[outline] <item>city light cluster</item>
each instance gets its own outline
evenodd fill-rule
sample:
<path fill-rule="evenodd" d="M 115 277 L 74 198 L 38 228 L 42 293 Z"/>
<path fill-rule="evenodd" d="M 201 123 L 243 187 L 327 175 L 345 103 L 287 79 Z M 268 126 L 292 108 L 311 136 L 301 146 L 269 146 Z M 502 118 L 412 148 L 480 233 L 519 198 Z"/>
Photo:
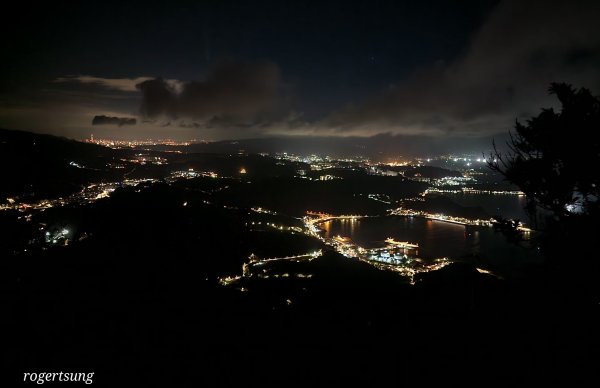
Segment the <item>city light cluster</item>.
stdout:
<path fill-rule="evenodd" d="M 386 239 L 388 245 L 383 248 L 375 248 L 367 249 L 356 244 L 348 237 L 338 235 L 331 238 L 322 237 L 322 230 L 318 228 L 318 224 L 335 219 L 346 219 L 355 220 L 364 216 L 335 216 L 330 214 L 318 212 L 307 212 L 307 216 L 303 218 L 305 225 L 307 234 L 320 240 L 327 245 L 332 246 L 337 252 L 346 257 L 360 260 L 383 270 L 391 270 L 410 279 L 411 284 L 414 284 L 414 276 L 418 273 L 427 272 L 439 269 L 449 264 L 450 260 L 446 258 L 440 258 L 432 260 L 424 260 L 412 255 L 417 253 L 418 244 L 414 244 L 407 242 L 398 242 L 391 238 Z M 411 253 L 410 257 L 407 253 Z"/>
<path fill-rule="evenodd" d="M 141 183 L 149 183 L 156 182 L 156 179 L 147 178 L 143 179 L 126 179 L 120 182 L 96 183 L 85 186 L 82 190 L 64 198 L 60 197 L 56 199 L 43 199 L 33 203 L 29 203 L 19 202 L 14 199 L 7 204 L 0 205 L 0 210 L 17 210 L 23 212 L 34 210 L 43 210 L 54 207 L 60 207 L 72 204 L 80 204 L 82 205 L 94 202 L 100 199 L 109 197 L 114 190 L 120 187 L 135 186 Z"/>
<path fill-rule="evenodd" d="M 478 219 L 470 219 L 462 217 L 456 217 L 443 214 L 439 213 L 431 213 L 424 211 L 411 209 L 407 208 L 399 207 L 399 208 L 390 210 L 389 213 L 391 215 L 406 216 L 415 217 L 422 217 L 433 220 L 452 223 L 463 225 L 488 226 L 492 226 L 492 220 Z"/>
<path fill-rule="evenodd" d="M 84 140 L 84 142 L 90 143 L 107 147 L 116 149 L 119 148 L 136 148 L 146 146 L 157 146 L 161 145 L 166 146 L 188 146 L 192 144 L 203 143 L 207 143 L 206 141 L 202 140 L 179 141 L 170 139 L 155 140 L 151 139 L 141 140 L 125 140 L 103 139 L 94 139 L 93 135 L 89 138 Z"/>

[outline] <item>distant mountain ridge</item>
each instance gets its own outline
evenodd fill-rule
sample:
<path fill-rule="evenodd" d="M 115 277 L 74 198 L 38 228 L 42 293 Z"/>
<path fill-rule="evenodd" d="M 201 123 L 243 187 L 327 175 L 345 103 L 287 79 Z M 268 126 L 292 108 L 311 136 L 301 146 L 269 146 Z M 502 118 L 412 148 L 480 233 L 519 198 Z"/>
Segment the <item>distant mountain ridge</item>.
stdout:
<path fill-rule="evenodd" d="M 78 190 L 82 184 L 99 178 L 108 161 L 120 154 L 119 150 L 115 150 L 93 144 L 85 143 L 57 136 L 12 130 L 0 129 L 0 173 L 4 182 L 0 188 L 0 198 L 16 195 L 24 195 L 32 197 L 52 197 L 66 195 Z M 70 162 L 74 162 L 78 165 L 86 168 L 77 168 Z"/>
<path fill-rule="evenodd" d="M 189 152 L 237 153 L 241 151 L 248 153 L 281 153 L 285 152 L 300 155 L 317 154 L 340 158 L 361 156 L 381 161 L 395 158 L 430 157 L 447 154 L 463 154 L 476 155 L 487 154 L 492 150 L 494 137 L 500 149 L 504 144 L 505 136 L 461 138 L 445 137 L 434 138 L 423 136 L 408 136 L 383 134 L 370 137 L 306 136 L 289 136 L 216 141 L 212 142 L 193 143 L 184 148 Z M 155 146 L 156 149 L 165 150 L 173 148 L 169 146 Z"/>

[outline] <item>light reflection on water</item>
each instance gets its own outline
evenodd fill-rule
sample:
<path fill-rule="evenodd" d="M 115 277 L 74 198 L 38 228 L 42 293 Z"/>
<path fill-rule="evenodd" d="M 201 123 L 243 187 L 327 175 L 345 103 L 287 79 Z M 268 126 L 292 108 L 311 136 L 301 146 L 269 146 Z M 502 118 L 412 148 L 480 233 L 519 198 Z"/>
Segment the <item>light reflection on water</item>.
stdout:
<path fill-rule="evenodd" d="M 378 217 L 358 219 L 353 222 L 349 220 L 331 220 L 320 225 L 324 228 L 323 237 L 330 238 L 338 235 L 351 237 L 354 242 L 366 248 L 386 247 L 385 239 L 391 237 L 399 241 L 406 241 L 419 244 L 422 257 L 432 257 L 448 256 L 450 252 L 461 255 L 465 242 L 465 227 L 461 225 L 428 220 L 422 218 L 408 217 Z"/>
<path fill-rule="evenodd" d="M 406 241 L 419 244 L 419 256 L 426 258 L 448 257 L 455 259 L 473 255 L 477 255 L 482 262 L 495 266 L 499 264 L 503 265 L 512 263 L 539 259 L 535 249 L 527 249 L 508 243 L 502 234 L 497 233 L 490 227 L 475 227 L 424 219 L 419 217 L 388 216 L 358 219 L 353 221 L 333 220 L 320 224 L 324 237 L 331 238 L 338 235 L 350 237 L 357 245 L 367 248 L 384 247 L 386 238 L 391 237 L 398 241 Z"/>

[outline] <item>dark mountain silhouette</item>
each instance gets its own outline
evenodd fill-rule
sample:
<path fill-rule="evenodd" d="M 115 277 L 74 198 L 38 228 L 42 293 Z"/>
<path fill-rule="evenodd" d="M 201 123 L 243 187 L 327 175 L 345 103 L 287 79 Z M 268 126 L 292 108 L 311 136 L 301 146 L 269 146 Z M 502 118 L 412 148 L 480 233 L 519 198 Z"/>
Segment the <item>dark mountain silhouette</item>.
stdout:
<path fill-rule="evenodd" d="M 405 176 L 410 177 L 436 178 L 453 177 L 461 177 L 464 175 L 458 171 L 449 170 L 444 168 L 437 167 L 431 166 L 417 166 L 415 167 L 410 167 L 405 169 L 404 174 Z"/>
<path fill-rule="evenodd" d="M 0 188 L 0 197 L 15 196 L 25 196 L 33 198 L 44 198 L 64 196 L 80 190 L 82 184 L 101 180 L 114 178 L 121 175 L 105 168 L 108 162 L 118 159 L 126 153 L 108 148 L 49 135 L 34 134 L 28 132 L 0 129 L 0 172 L 3 182 Z M 72 162 L 76 163 L 80 168 L 74 166 Z"/>
<path fill-rule="evenodd" d="M 250 163 L 251 178 L 195 178 L 168 183 L 159 181 L 118 188 L 108 197 L 89 203 L 74 203 L 37 212 L 27 219 L 15 210 L 0 216 L 0 301 L 9 313 L 2 324 L 8 369 L 19 372 L 7 377 L 19 385 L 23 371 L 73 370 L 95 372 L 94 383 L 130 386 L 243 386 L 247 384 L 313 386 L 336 384 L 365 386 L 427 382 L 431 380 L 480 382 L 480 373 L 501 380 L 539 383 L 566 376 L 577 386 L 597 373 L 595 353 L 599 345 L 597 301 L 576 284 L 563 285 L 563 275 L 541 268 L 525 268 L 521 275 L 502 280 L 478 271 L 469 259 L 418 277 L 414 286 L 401 276 L 340 255 L 316 240 L 267 228 L 249 229 L 254 214 L 248 207 L 265 204 L 291 214 L 261 215 L 263 221 L 297 223 L 305 205 L 340 211 L 374 211 L 366 203 L 379 203 L 351 193 L 365 193 L 374 188 L 390 195 L 415 195 L 425 187 L 420 182 L 405 182 L 402 177 L 348 175 L 348 180 L 314 181 L 289 177 L 297 165 L 278 165 L 262 157 L 234 157 L 219 165 L 222 155 L 191 155 L 194 170 L 208 165 L 233 171 L 239 162 Z M 257 268 L 257 273 L 279 276 L 245 278 L 229 286 L 220 285 L 219 278 L 240 275 L 251 253 L 267 257 L 279 255 L 288 249 L 293 254 L 323 249 L 323 255 L 311 261 L 278 263 Z M 48 137 L 42 161 L 79 157 L 91 166 L 98 151 L 102 164 L 118 151 Z M 45 231 L 68 229 L 68 238 L 55 244 L 45 241 Z M 28 135 L 8 133 L 24 148 L 33 139 Z M 177 170 L 187 168 L 184 155 L 175 155 L 171 160 Z M 159 165 L 152 173 L 167 174 L 169 170 Z"/>
<path fill-rule="evenodd" d="M 330 137 L 316 136 L 288 136 L 230 140 L 193 144 L 187 147 L 188 152 L 196 152 L 201 153 L 210 152 L 217 153 L 234 154 L 241 150 L 250 153 L 281 153 L 285 152 L 303 155 L 315 154 L 336 157 L 353 157 L 360 156 L 369 157 L 375 160 L 385 160 L 402 156 L 409 158 L 452 153 L 463 154 L 461 153 L 478 154 L 491 150 L 492 137 L 453 138 L 434 138 L 427 136 L 408 136 L 385 134 L 368 137 L 344 137 L 334 136 Z M 157 146 L 156 149 L 164 150 L 172 148 L 168 146 Z M 504 138 L 505 134 L 500 134 L 495 137 L 499 139 Z"/>

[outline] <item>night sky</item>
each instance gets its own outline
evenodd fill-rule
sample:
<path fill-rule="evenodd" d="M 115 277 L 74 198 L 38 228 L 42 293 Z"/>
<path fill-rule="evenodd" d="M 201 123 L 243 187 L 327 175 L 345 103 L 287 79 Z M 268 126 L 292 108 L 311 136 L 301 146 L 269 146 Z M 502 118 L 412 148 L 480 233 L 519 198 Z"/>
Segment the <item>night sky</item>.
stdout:
<path fill-rule="evenodd" d="M 549 82 L 562 81 L 600 93 L 600 2 L 573 1 L 492 1 L 454 2 L 442 1 L 238 2 L 216 1 L 154 4 L 148 3 L 92 2 L 22 3 L 5 13 L 0 70 L 0 127 L 61 135 L 79 139 L 87 137 L 132 139 L 161 138 L 213 140 L 287 135 L 336 136 L 369 136 L 383 133 L 458 138 L 505 134 L 517 118 L 528 117 L 554 102 L 547 94 Z"/>

